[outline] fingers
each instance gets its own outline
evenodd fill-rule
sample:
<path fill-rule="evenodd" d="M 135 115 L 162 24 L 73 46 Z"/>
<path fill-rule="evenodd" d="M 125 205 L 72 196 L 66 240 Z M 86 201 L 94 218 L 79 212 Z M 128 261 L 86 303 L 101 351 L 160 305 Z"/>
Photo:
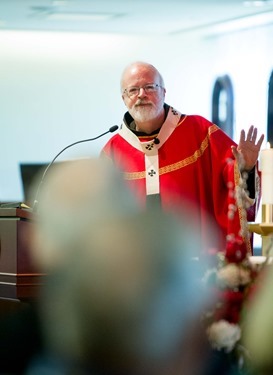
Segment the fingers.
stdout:
<path fill-rule="evenodd" d="M 232 145 L 234 146 L 231 146 L 231 148 L 233 155 L 236 159 L 239 158 L 239 153 L 236 147 L 237 146 Z"/>
<path fill-rule="evenodd" d="M 238 152 L 236 147 L 235 146 L 231 146 L 231 150 L 233 154 L 234 157 L 236 158 L 238 156 Z"/>
<path fill-rule="evenodd" d="M 255 126 L 251 125 L 248 131 L 246 140 L 251 142 L 253 137 L 253 131 L 254 127 Z M 255 127 L 256 131 L 256 137 L 257 135 L 257 130 Z M 255 130 L 254 131 L 255 133 Z"/>
<path fill-rule="evenodd" d="M 241 170 L 243 170 L 245 165 L 245 161 L 242 153 L 238 151 L 238 150 L 235 146 L 231 146 L 231 148 L 233 155 L 237 162 L 240 169 Z"/>
<path fill-rule="evenodd" d="M 255 144 L 257 136 L 257 130 L 258 132 L 257 128 L 254 128 L 252 135 L 252 142 L 254 142 Z"/>
<path fill-rule="evenodd" d="M 257 137 L 258 131 L 258 129 L 252 125 L 251 125 L 248 131 L 246 141 L 252 142 L 252 143 L 256 144 Z M 262 143 L 264 139 L 264 134 L 262 134 L 259 139 L 256 146 L 259 148 L 260 148 Z"/>
<path fill-rule="evenodd" d="M 241 143 L 245 141 L 245 133 L 244 129 L 242 130 L 241 130 L 239 143 Z"/>
<path fill-rule="evenodd" d="M 263 133 L 257 143 L 257 145 L 259 148 L 259 150 L 263 142 L 264 138 L 264 134 Z"/>

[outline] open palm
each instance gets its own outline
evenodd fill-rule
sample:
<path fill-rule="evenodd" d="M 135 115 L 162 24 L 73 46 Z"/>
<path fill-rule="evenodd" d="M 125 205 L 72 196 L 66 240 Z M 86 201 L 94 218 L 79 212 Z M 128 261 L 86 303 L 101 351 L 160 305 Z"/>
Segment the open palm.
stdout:
<path fill-rule="evenodd" d="M 264 139 L 264 135 L 262 134 L 256 144 L 257 136 L 257 129 L 252 124 L 248 131 L 247 136 L 245 136 L 245 131 L 243 130 L 241 131 L 239 143 L 237 147 L 232 146 L 232 151 L 234 156 L 237 160 L 239 164 L 241 170 L 249 171 L 253 169 L 257 161 L 262 143 Z"/>

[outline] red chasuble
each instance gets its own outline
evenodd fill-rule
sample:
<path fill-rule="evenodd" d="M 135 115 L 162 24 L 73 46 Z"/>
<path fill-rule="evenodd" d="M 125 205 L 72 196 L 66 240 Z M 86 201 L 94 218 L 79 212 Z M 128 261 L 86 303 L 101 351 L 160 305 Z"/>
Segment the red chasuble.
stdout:
<path fill-rule="evenodd" d="M 243 229 L 246 224 L 246 216 L 241 203 L 236 200 L 236 192 L 240 184 L 240 174 L 231 150 L 231 145 L 236 145 L 221 129 L 204 118 L 196 115 L 182 115 L 170 106 L 165 122 L 156 136 L 160 143 L 154 143 L 155 135 L 151 136 L 139 137 L 130 130 L 124 121 L 118 134 L 114 135 L 103 148 L 102 155 L 110 158 L 113 162 L 124 174 L 124 178 L 135 195 L 144 207 L 148 195 L 159 194 L 163 210 L 175 212 L 182 217 L 192 223 L 196 235 L 202 237 L 202 252 L 212 248 L 221 251 L 225 251 L 227 240 L 233 241 L 237 238 L 243 238 L 250 252 L 251 248 L 248 236 L 244 235 Z M 211 231 L 216 227 L 218 231 Z"/>

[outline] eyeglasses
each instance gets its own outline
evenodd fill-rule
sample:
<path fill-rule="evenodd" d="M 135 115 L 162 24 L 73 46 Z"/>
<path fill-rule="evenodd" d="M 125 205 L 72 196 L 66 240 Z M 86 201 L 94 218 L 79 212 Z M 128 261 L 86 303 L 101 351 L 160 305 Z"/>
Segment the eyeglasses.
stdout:
<path fill-rule="evenodd" d="M 147 94 L 156 92 L 160 88 L 164 88 L 160 85 L 155 83 L 150 83 L 152 84 L 147 84 L 143 86 L 140 87 L 134 86 L 129 87 L 124 90 L 123 93 L 126 93 L 129 98 L 135 97 L 139 95 L 140 89 L 142 88 Z"/>

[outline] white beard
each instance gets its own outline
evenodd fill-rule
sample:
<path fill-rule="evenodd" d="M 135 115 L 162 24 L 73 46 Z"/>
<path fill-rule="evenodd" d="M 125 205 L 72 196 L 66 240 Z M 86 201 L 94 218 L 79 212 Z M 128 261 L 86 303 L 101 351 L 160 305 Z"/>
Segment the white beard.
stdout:
<path fill-rule="evenodd" d="M 159 104 L 156 108 L 154 105 L 140 106 L 135 106 L 129 110 L 130 115 L 132 116 L 135 121 L 140 123 L 149 121 L 153 120 L 159 116 L 162 110 L 163 105 L 163 101 L 162 100 L 162 105 Z"/>

